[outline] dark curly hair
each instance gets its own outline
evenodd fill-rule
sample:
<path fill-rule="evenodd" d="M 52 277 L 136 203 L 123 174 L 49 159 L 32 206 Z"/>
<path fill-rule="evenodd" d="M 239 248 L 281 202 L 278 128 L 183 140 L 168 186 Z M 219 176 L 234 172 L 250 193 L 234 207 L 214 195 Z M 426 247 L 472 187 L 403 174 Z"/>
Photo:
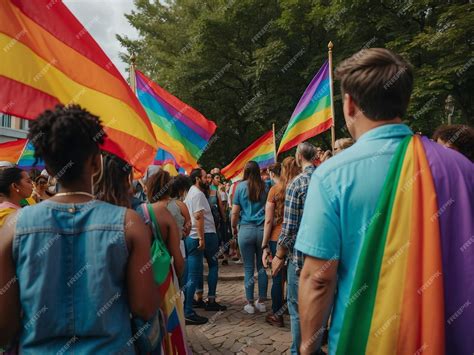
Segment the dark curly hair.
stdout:
<path fill-rule="evenodd" d="M 451 125 L 444 125 L 437 128 L 433 135 L 433 140 L 437 141 L 439 139 L 446 143 L 471 160 L 471 162 L 474 162 L 474 128 L 466 125 L 458 124 Z"/>
<path fill-rule="evenodd" d="M 166 171 L 161 169 L 156 173 L 154 174 L 148 179 L 146 184 L 147 188 L 147 197 L 149 202 L 152 203 L 156 202 L 170 196 L 171 182 L 171 178 L 170 174 Z"/>
<path fill-rule="evenodd" d="M 131 197 L 130 178 L 132 171 L 131 166 L 125 161 L 117 156 L 109 153 L 103 153 L 103 173 L 101 178 L 97 183 L 95 191 L 97 198 L 103 201 L 119 206 L 130 208 L 131 204 Z"/>
<path fill-rule="evenodd" d="M 68 183 L 76 180 L 82 174 L 85 161 L 92 156 L 100 153 L 100 145 L 103 144 L 106 134 L 100 122 L 99 117 L 92 114 L 78 105 L 70 105 L 68 106 L 58 105 L 52 110 L 46 110 L 30 123 L 28 138 L 34 146 L 36 161 L 43 159 L 50 173 L 54 175 L 60 183 Z"/>
<path fill-rule="evenodd" d="M 191 188 L 192 184 L 190 177 L 182 174 L 180 174 L 172 179 L 171 185 L 170 196 L 173 198 L 178 198 L 182 196 L 180 195 L 187 191 Z"/>

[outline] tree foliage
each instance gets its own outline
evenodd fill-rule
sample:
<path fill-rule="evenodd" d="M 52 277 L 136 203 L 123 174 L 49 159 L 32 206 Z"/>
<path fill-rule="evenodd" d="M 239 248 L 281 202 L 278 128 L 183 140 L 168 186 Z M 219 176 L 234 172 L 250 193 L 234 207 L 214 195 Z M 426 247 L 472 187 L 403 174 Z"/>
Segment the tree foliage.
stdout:
<path fill-rule="evenodd" d="M 278 137 L 282 134 L 292 112 L 304 90 L 327 57 L 327 45 L 330 39 L 334 44 L 334 65 L 362 48 L 381 47 L 393 49 L 409 59 L 415 68 L 415 88 L 406 121 L 413 129 L 429 135 L 440 124 L 446 121 L 445 100 L 449 94 L 454 98 L 453 123 L 474 124 L 474 103 L 470 96 L 474 91 L 474 60 L 473 56 L 474 6 L 467 1 L 391 0 L 176 0 L 162 1 L 135 0 L 136 10 L 125 16 L 141 35 L 139 41 L 117 36 L 128 53 L 122 56 L 127 62 L 131 52 L 137 53 L 137 66 L 160 85 L 217 123 L 216 138 L 200 160 L 207 167 L 222 166 L 230 162 L 238 153 L 275 124 Z M 337 138 L 347 136 L 342 115 L 341 96 L 335 82 L 335 99 Z M 315 143 L 329 146 L 330 136 L 328 132 L 315 138 Z"/>

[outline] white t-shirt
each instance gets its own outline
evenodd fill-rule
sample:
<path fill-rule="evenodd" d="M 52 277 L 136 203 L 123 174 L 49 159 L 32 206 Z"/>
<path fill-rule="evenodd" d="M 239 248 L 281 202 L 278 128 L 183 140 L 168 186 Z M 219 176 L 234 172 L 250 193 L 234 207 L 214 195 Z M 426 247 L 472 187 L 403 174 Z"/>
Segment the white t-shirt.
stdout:
<path fill-rule="evenodd" d="M 195 212 L 204 211 L 204 233 L 216 233 L 216 231 L 213 216 L 210 207 L 209 203 L 204 194 L 200 189 L 193 185 L 190 189 L 184 201 L 189 211 L 191 216 L 192 226 L 191 231 L 189 237 L 196 239 L 198 238 L 196 221 L 194 217 Z"/>

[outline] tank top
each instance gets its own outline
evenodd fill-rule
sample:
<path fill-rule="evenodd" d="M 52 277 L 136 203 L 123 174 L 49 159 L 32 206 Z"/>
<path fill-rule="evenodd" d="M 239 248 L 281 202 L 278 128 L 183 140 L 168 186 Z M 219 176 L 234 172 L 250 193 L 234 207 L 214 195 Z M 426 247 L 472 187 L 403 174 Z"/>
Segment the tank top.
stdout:
<path fill-rule="evenodd" d="M 47 200 L 34 206 L 26 207 L 19 212 L 13 244 L 13 255 L 20 294 L 20 300 L 23 313 L 19 345 L 21 354 L 75 353 L 80 354 L 110 354 L 115 353 L 134 354 L 133 344 L 129 344 L 131 337 L 130 314 L 126 286 L 126 268 L 129 255 L 125 239 L 124 225 L 126 209 L 103 202 L 94 200 L 86 203 L 58 203 Z"/>
<path fill-rule="evenodd" d="M 182 238 L 182 232 L 184 227 L 185 221 L 185 219 L 178 204 L 176 199 L 172 199 L 168 202 L 167 207 L 168 211 L 169 211 L 175 220 L 178 226 L 180 238 Z"/>

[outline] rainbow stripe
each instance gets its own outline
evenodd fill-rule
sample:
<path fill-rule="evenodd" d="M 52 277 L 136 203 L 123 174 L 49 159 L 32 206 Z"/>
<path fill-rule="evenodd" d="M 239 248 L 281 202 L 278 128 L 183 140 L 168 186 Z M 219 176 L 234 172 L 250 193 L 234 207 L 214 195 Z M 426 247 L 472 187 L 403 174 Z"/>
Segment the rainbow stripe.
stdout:
<path fill-rule="evenodd" d="M 0 144 L 0 161 L 5 161 L 16 164 L 20 158 L 25 147 L 27 143 L 27 139 L 18 139 L 18 140 L 6 142 Z"/>
<path fill-rule="evenodd" d="M 206 147 L 209 140 L 216 130 L 216 126 L 214 122 L 207 119 L 200 113 L 169 93 L 144 75 L 141 71 L 136 70 L 136 88 L 138 97 L 150 119 L 160 148 L 167 150 L 175 156 L 179 165 L 189 170 L 197 166 L 197 161 Z"/>
<path fill-rule="evenodd" d="M 107 137 L 103 149 L 120 156 L 140 171 L 144 172 L 154 157 L 156 150 L 156 140 L 149 119 L 133 92 L 109 59 L 83 26 L 62 2 L 45 0 L 2 0 L 0 4 L 0 48 L 2 48 L 2 59 L 0 63 L 0 105 L 6 113 L 28 119 L 34 119 L 42 112 L 58 104 L 79 104 L 101 118 Z"/>
<path fill-rule="evenodd" d="M 171 176 L 175 176 L 178 175 L 179 171 L 180 168 L 172 154 L 163 149 L 159 148 L 155 157 L 154 164 L 158 166 L 162 166 L 163 170 L 169 172 Z"/>
<path fill-rule="evenodd" d="M 21 168 L 25 170 L 36 169 L 41 170 L 45 168 L 45 166 L 44 161 L 40 160 L 35 164 L 35 160 L 34 153 L 35 153 L 33 145 L 30 141 L 28 141 L 17 163 L 17 165 Z"/>
<path fill-rule="evenodd" d="M 474 341 L 471 333 L 474 322 L 474 307 L 470 306 L 474 295 L 474 260 L 472 253 L 463 255 L 462 248 L 471 240 L 474 229 L 472 200 L 468 198 L 473 196 L 472 181 L 459 171 L 459 166 L 446 161 L 439 152 L 444 148 L 426 139 L 416 135 L 406 138 L 400 145 L 392 161 L 372 222 L 367 231 L 355 273 L 349 304 L 346 309 L 340 335 L 336 349 L 336 354 L 419 354 L 426 351 L 432 354 L 466 354 L 474 351 Z M 474 178 L 474 167 L 466 160 L 461 162 L 470 173 L 470 179 Z M 447 211 L 446 206 L 447 200 L 459 204 L 458 208 Z M 454 156 L 453 161 L 459 161 L 460 156 Z"/>
<path fill-rule="evenodd" d="M 274 151 L 275 147 L 273 131 L 269 131 L 255 141 L 247 148 L 243 151 L 229 164 L 220 171 L 226 179 L 230 179 L 242 172 L 247 162 L 252 160 L 257 162 L 261 168 L 266 168 L 275 162 Z"/>
<path fill-rule="evenodd" d="M 327 60 L 315 76 L 307 88 L 298 103 L 291 117 L 288 125 L 279 146 L 278 153 L 286 151 L 300 143 L 328 129 L 332 126 L 333 122 L 331 111 L 331 95 L 329 71 L 329 66 Z"/>
<path fill-rule="evenodd" d="M 165 317 L 166 332 L 161 343 L 161 353 L 170 355 L 177 354 L 183 354 L 185 355 L 189 353 L 186 340 L 185 322 L 184 315 L 183 302 L 177 278 L 173 268 L 172 268 L 163 284 L 159 286 L 159 291 L 163 300 L 161 310 Z"/>

